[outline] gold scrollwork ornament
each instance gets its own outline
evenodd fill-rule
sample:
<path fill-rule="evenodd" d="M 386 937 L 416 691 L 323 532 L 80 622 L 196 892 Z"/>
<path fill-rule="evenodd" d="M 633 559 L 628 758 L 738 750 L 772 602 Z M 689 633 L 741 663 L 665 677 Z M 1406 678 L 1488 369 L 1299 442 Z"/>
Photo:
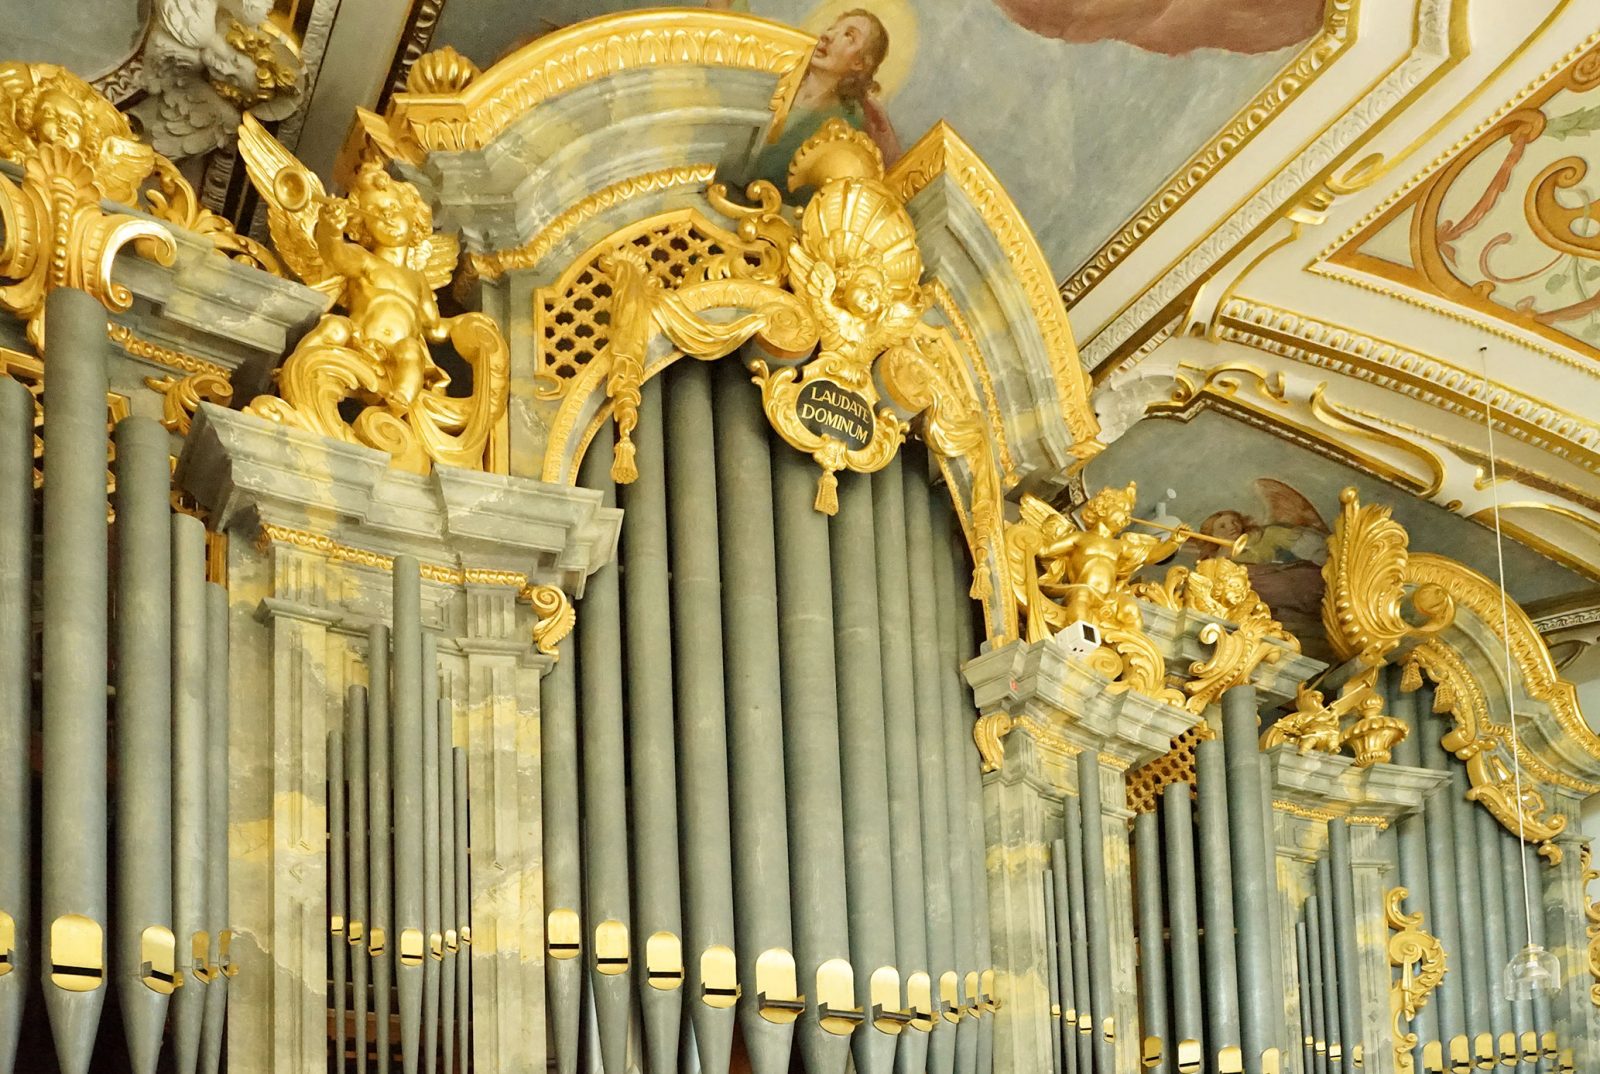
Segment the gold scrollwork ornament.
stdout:
<path fill-rule="evenodd" d="M 1394 933 L 1389 939 L 1387 949 L 1390 965 L 1400 970 L 1400 977 L 1393 982 L 1390 992 L 1390 1005 L 1393 1029 L 1396 1069 L 1399 1074 L 1411 1074 L 1415 1070 L 1414 1051 L 1419 1037 L 1408 1028 L 1447 973 L 1447 956 L 1439 940 L 1422 929 L 1423 915 L 1419 912 L 1407 915 L 1401 907 L 1409 892 L 1403 887 L 1395 887 L 1385 897 L 1385 913 L 1387 924 Z"/>
<path fill-rule="evenodd" d="M 280 256 L 305 282 L 332 298 L 345 312 L 328 314 L 303 338 L 278 371 L 278 397 L 258 396 L 246 411 L 334 438 L 389 452 L 398 467 L 424 473 L 435 463 L 482 470 L 489 435 L 506 410 L 510 351 L 495 322 L 481 312 L 442 317 L 433 291 L 449 283 L 459 251 L 456 237 L 433 233 L 431 214 L 414 185 L 393 178 L 375 156 L 362 161 L 347 198 L 327 197 L 320 180 L 247 114 L 240 128 L 239 148 L 252 181 L 268 205 L 268 222 Z M 450 343 L 472 369 L 472 391 L 464 396 L 448 393 L 449 375 L 432 360 L 429 346 Z M 365 407 L 348 423 L 340 410 L 348 398 Z"/>

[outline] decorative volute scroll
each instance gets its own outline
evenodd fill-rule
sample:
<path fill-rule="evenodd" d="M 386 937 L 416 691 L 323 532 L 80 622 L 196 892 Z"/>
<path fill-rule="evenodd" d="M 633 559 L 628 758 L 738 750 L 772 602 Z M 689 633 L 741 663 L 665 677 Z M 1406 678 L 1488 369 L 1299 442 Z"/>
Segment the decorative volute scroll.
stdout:
<path fill-rule="evenodd" d="M 1216 646 L 1210 658 L 1190 663 L 1190 678 L 1183 686 L 1190 712 L 1201 713 L 1231 687 L 1245 683 L 1261 663 L 1275 664 L 1287 653 L 1299 653 L 1301 642 L 1272 617 L 1271 610 L 1250 585 L 1247 568 L 1221 555 L 1202 559 L 1192 570 L 1182 566 L 1170 567 L 1163 582 L 1133 584 L 1134 595 L 1166 608 L 1196 611 L 1235 624 L 1207 623 L 1198 635 L 1202 642 Z"/>
<path fill-rule="evenodd" d="M 1407 534 L 1384 507 L 1359 505 L 1354 489 L 1346 489 L 1325 568 L 1324 625 L 1337 654 L 1375 668 L 1391 660 L 1403 661 L 1402 689 L 1416 690 L 1426 677 L 1434 683 L 1434 710 L 1451 715 L 1453 724 L 1441 744 L 1466 765 L 1469 798 L 1482 804 L 1506 828 L 1533 843 L 1554 864 L 1563 854 L 1555 840 L 1568 826 L 1568 817 L 1551 811 L 1547 789 L 1559 788 L 1571 798 L 1600 790 L 1600 741 L 1579 713 L 1573 686 L 1559 678 L 1547 648 L 1525 613 L 1487 577 L 1443 556 L 1409 553 Z M 1520 728 L 1517 756 L 1523 772 L 1520 800 L 1512 767 L 1509 715 L 1514 704 Z M 1387 726 L 1370 723 L 1370 742 L 1350 742 L 1381 749 Z M 1503 681 L 1508 649 L 1513 681 Z M 1402 613 L 1409 604 L 1420 623 Z"/>
<path fill-rule="evenodd" d="M 269 224 L 280 255 L 306 283 L 332 298 L 345 312 L 327 314 L 298 344 L 278 371 L 278 396 L 259 396 L 245 409 L 253 414 L 387 452 L 398 467 L 424 473 L 435 463 L 484 470 L 490 435 L 506 410 L 510 351 L 495 321 L 478 312 L 442 317 L 433 292 L 450 281 L 460 248 L 454 236 L 433 233 L 431 213 L 415 187 L 391 176 L 375 153 L 361 163 L 349 196 L 328 197 L 319 178 L 301 164 L 249 115 L 240 129 L 240 149 L 251 179 L 269 207 Z M 450 376 L 432 360 L 428 345 L 450 343 L 472 369 L 472 390 L 465 397 L 449 393 Z M 348 423 L 339 407 L 351 398 L 365 407 Z"/>
<path fill-rule="evenodd" d="M 160 223 L 126 214 L 105 212 L 100 205 L 103 198 L 135 206 L 140 186 L 155 168 L 155 153 L 136 139 L 125 117 L 73 73 L 51 64 L 0 63 L 0 156 L 23 167 L 20 185 L 0 174 L 0 281 L 0 305 L 26 320 L 29 342 L 43 350 L 45 297 L 57 287 L 76 287 L 91 293 L 111 311 L 130 308 L 132 292 L 112 280 L 112 263 L 119 251 L 128 244 L 163 264 L 171 264 L 177 250 L 170 232 Z"/>
<path fill-rule="evenodd" d="M 1447 973 L 1447 955 L 1438 939 L 1422 929 L 1423 913 L 1406 914 L 1401 906 L 1409 893 L 1405 887 L 1394 887 L 1385 896 L 1385 915 L 1388 926 L 1393 932 L 1388 941 L 1387 951 L 1390 965 L 1401 972 L 1390 988 L 1390 1006 L 1394 1039 L 1395 1068 L 1398 1074 L 1411 1074 L 1415 1071 L 1414 1052 L 1419 1037 L 1407 1028 Z"/>
<path fill-rule="evenodd" d="M 1600 871 L 1593 870 L 1591 844 L 1585 842 L 1580 849 L 1580 862 L 1584 895 L 1585 934 L 1588 940 L 1586 951 L 1586 967 L 1593 982 L 1588 990 L 1592 1005 L 1600 1007 L 1600 904 L 1588 894 L 1588 886 L 1594 879 L 1600 879 Z"/>

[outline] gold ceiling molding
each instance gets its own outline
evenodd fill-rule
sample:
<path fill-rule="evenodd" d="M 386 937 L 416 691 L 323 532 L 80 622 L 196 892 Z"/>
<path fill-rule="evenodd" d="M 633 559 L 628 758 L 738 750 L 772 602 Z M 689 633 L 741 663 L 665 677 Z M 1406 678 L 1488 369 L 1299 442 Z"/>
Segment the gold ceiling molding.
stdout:
<path fill-rule="evenodd" d="M 888 173 L 886 180 L 905 203 L 943 174 L 949 177 L 973 204 L 1006 255 L 1029 302 L 1054 370 L 1060 405 L 1079 458 L 1088 458 L 1103 446 L 1096 439 L 1100 428 L 1088 399 L 1089 386 L 1061 298 L 1050 275 L 1050 269 L 1034 235 L 992 171 L 946 122 L 941 121 L 907 151 Z"/>
<path fill-rule="evenodd" d="M 1600 84 L 1600 35 L 1594 35 L 1588 47 L 1526 89 L 1469 136 L 1452 147 L 1327 249 L 1309 268 L 1316 273 L 1349 282 L 1382 281 L 1375 289 L 1529 346 L 1567 364 L 1600 377 L 1600 345 L 1560 326 L 1593 310 L 1591 297 L 1580 281 L 1572 279 L 1576 300 L 1544 310 L 1537 307 L 1566 288 L 1563 282 L 1600 258 L 1600 242 L 1571 230 L 1575 219 L 1592 215 L 1595 206 L 1567 208 L 1555 195 L 1577 195 L 1590 163 L 1581 155 L 1582 141 L 1570 144 L 1563 134 L 1557 150 L 1545 138 L 1558 118 L 1584 118 L 1590 110 L 1580 108 L 1565 117 L 1551 117 L 1542 110 L 1566 90 L 1580 102 Z M 1503 277 L 1494 272 L 1486 259 L 1494 249 L 1515 239 L 1518 231 L 1472 234 L 1506 198 L 1516 199 L 1512 208 L 1526 243 L 1553 259 L 1533 273 Z M 1502 149 L 1505 159 L 1473 202 L 1449 213 L 1459 219 L 1443 220 L 1446 200 L 1474 162 Z M 1409 264 L 1365 251 L 1366 243 L 1408 215 Z M 1512 190 L 1513 173 L 1528 152 L 1540 151 L 1539 173 Z"/>
<path fill-rule="evenodd" d="M 585 222 L 616 206 L 632 199 L 679 188 L 704 189 L 715 177 L 715 165 L 708 163 L 665 168 L 626 178 L 591 193 L 558 214 L 528 242 L 514 249 L 469 254 L 472 267 L 482 279 L 493 280 L 510 271 L 534 267 L 570 234 Z"/>
<path fill-rule="evenodd" d="M 1369 86 L 1364 96 L 1335 121 L 1306 140 L 1284 166 L 1262 184 L 1245 193 L 1205 235 L 1174 256 L 1143 289 L 1128 298 L 1082 348 L 1083 363 L 1094 370 L 1097 381 L 1126 366 L 1132 352 L 1144 339 L 1150 326 L 1190 300 L 1197 289 L 1236 251 L 1244 248 L 1271 225 L 1300 205 L 1303 195 L 1333 182 L 1332 175 L 1358 150 L 1383 131 L 1462 60 L 1470 49 L 1466 3 L 1449 0 L 1419 0 L 1412 48 Z M 1465 107 L 1465 99 L 1431 127 L 1425 137 L 1431 137 Z M 1526 46 L 1526 42 L 1498 66 L 1497 73 L 1512 63 Z M 1558 0 L 1558 7 L 1541 24 L 1542 29 L 1571 0 Z M 1363 160 L 1352 171 L 1366 173 L 1370 166 Z"/>
<path fill-rule="evenodd" d="M 1376 385 L 1465 418 L 1482 422 L 1486 396 L 1492 404 L 1497 427 L 1516 439 L 1600 474 L 1600 428 L 1590 420 L 1514 391 L 1501 384 L 1487 384 L 1483 378 L 1439 359 L 1363 333 L 1245 298 L 1233 298 L 1220 310 L 1215 329 L 1217 338 L 1236 342 Z"/>
<path fill-rule="evenodd" d="M 1079 301 L 1167 219 L 1181 208 L 1197 190 L 1252 140 L 1255 135 L 1316 80 L 1354 39 L 1350 32 L 1358 20 L 1358 0 L 1330 0 L 1322 30 L 1268 84 L 1238 112 L 1226 126 L 1190 158 L 1160 190 L 1059 287 L 1068 310 Z"/>
<path fill-rule="evenodd" d="M 654 67 L 730 67 L 774 75 L 777 81 L 771 101 L 774 132 L 782 126 L 816 40 L 812 35 L 776 22 L 720 11 L 674 8 L 628 12 L 591 20 L 545 35 L 449 92 L 424 94 L 408 92 L 394 94 L 386 117 L 397 138 L 422 152 L 475 150 L 485 147 L 519 118 L 543 102 L 624 71 Z"/>

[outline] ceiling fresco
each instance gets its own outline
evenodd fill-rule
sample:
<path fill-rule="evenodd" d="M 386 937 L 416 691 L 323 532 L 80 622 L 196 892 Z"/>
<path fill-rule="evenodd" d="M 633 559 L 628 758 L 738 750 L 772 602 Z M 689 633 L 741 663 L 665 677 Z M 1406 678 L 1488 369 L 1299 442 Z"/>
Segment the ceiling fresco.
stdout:
<path fill-rule="evenodd" d="M 763 153 L 756 171 L 779 178 L 794 148 L 829 116 L 843 116 L 872 135 L 891 160 L 940 119 L 948 120 L 998 175 L 1034 230 L 1058 281 L 1087 258 L 1295 57 L 1322 27 L 1324 0 L 1187 0 L 1183 5 L 1154 0 L 1098 0 L 1092 4 L 1051 0 L 986 0 L 933 6 L 896 0 L 760 0 L 732 4 L 713 0 L 707 6 L 736 8 L 796 25 L 819 35 L 819 45 L 782 138 Z M 512 49 L 544 33 L 591 17 L 642 5 L 591 0 L 549 0 L 533 9 L 514 0 L 446 4 L 432 45 L 451 45 L 486 67 Z"/>
<path fill-rule="evenodd" d="M 1600 155 L 1600 49 L 1583 55 L 1435 169 L 1419 177 L 1406 194 L 1330 255 L 1330 263 L 1419 291 L 1417 300 L 1450 303 L 1492 323 L 1497 321 L 1600 360 L 1600 191 L 1591 172 Z"/>
<path fill-rule="evenodd" d="M 1494 536 L 1489 530 L 1283 439 L 1213 412 L 1199 412 L 1190 421 L 1148 420 L 1138 423 L 1086 467 L 1086 488 L 1138 483 L 1137 516 L 1190 527 L 1228 542 L 1246 534 L 1245 549 L 1234 559 L 1247 565 L 1253 585 L 1287 628 L 1300 637 L 1309 656 L 1326 657 L 1320 626 L 1321 568 L 1327 557 L 1326 540 L 1339 510 L 1339 491 L 1352 484 L 1359 490 L 1361 502 L 1391 505 L 1394 517 L 1409 531 L 1411 550 L 1446 553 L 1492 579 L 1497 576 Z M 1506 584 L 1514 599 L 1525 604 L 1586 588 L 1583 577 L 1508 539 L 1505 545 Z M 1196 545 L 1188 557 L 1210 551 Z"/>

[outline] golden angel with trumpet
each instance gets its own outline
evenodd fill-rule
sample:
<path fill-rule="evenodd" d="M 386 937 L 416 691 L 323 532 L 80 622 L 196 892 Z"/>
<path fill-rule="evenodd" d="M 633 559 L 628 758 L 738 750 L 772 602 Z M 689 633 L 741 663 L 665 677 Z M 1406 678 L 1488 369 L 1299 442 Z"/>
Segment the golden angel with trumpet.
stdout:
<path fill-rule="evenodd" d="M 327 295 L 343 312 L 325 314 L 278 370 L 279 397 L 260 396 L 246 408 L 248 412 L 391 453 L 394 465 L 424 473 L 434 463 L 481 469 L 490 432 L 505 412 L 510 352 L 496 324 L 481 312 L 442 317 L 434 291 L 450 282 L 460 249 L 456 236 L 433 233 L 431 212 L 414 186 L 391 175 L 374 155 L 362 161 L 347 197 L 328 196 L 319 179 L 248 115 L 240 127 L 240 151 L 252 181 L 268 205 L 268 223 L 281 258 L 304 282 Z M 446 394 L 450 377 L 432 358 L 429 345 L 451 343 L 473 371 L 472 393 L 465 397 Z M 354 397 L 367 407 L 348 424 L 340 412 L 340 403 Z"/>

